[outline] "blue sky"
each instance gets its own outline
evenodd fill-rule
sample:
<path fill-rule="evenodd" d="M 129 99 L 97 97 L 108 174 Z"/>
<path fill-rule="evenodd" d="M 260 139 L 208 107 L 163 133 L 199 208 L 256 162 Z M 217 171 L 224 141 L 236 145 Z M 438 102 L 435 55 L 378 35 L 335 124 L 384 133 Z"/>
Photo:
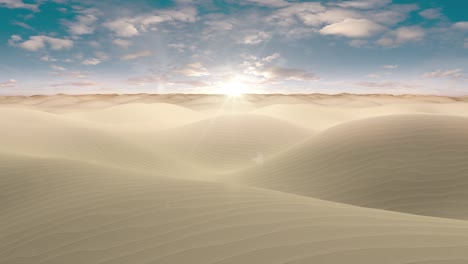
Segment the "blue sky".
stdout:
<path fill-rule="evenodd" d="M 252 0 L 171 0 L 101 1 L 43 0 L 38 1 L 0 0 L 0 94 L 111 93 L 224 93 L 228 88 L 250 93 L 361 93 L 468 95 L 468 0 L 346 0 L 324 1 Z"/>

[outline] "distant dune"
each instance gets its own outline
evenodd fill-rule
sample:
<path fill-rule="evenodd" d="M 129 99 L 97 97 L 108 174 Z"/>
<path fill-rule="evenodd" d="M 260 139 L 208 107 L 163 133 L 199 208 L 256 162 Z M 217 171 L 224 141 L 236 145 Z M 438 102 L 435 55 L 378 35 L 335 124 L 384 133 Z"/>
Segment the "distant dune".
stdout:
<path fill-rule="evenodd" d="M 114 106 L 93 111 L 87 111 L 85 107 L 82 111 L 70 113 L 69 116 L 93 122 L 110 125 L 121 126 L 120 129 L 125 129 L 125 126 L 132 126 L 132 129 L 157 130 L 180 126 L 203 119 L 204 115 L 198 112 L 182 107 L 171 104 L 163 103 L 146 104 L 142 103 L 129 103 Z"/>
<path fill-rule="evenodd" d="M 270 117 L 255 115 L 226 115 L 211 118 L 176 128 L 163 131 L 155 136 L 151 141 L 154 145 L 164 149 L 175 156 L 193 161 L 209 168 L 220 170 L 236 169 L 248 166 L 254 164 L 255 158 L 260 155 L 265 157 L 289 147 L 302 140 L 310 136 L 313 132 L 303 128 L 295 126 L 287 122 Z"/>
<path fill-rule="evenodd" d="M 404 95 L 245 95 L 239 99 L 218 95 L 136 95 L 69 95 L 18 97 L 0 97 L 0 264 L 40 263 L 44 264 L 179 263 L 222 264 L 253 263 L 283 264 L 287 263 L 414 264 L 466 264 L 468 258 L 468 98 Z"/>
<path fill-rule="evenodd" d="M 138 170 L 148 170 L 152 171 L 156 168 L 160 171 L 173 170 L 181 170 L 175 164 L 184 164 L 169 157 L 162 151 L 156 148 L 147 148 L 137 145 L 128 137 L 132 136 L 127 132 L 130 128 L 125 128 L 121 131 L 114 130 L 109 131 L 94 123 L 78 121 L 63 115 L 53 114 L 36 110 L 13 109 L 9 108 L 0 109 L 0 117 L 3 129 L 0 129 L 0 152 L 25 155 L 83 161 L 92 163 Z M 187 163 L 185 166 L 191 167 Z"/>

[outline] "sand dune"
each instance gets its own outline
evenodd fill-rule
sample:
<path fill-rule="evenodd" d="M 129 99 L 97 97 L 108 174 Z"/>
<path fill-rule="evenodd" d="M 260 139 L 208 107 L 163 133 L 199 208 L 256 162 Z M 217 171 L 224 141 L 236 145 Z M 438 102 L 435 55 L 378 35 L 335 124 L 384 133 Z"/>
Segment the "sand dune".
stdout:
<path fill-rule="evenodd" d="M 234 100 L 221 95 L 148 94 L 110 95 L 70 95 L 15 97 L 0 97 L 0 264 L 39 263 L 43 264 L 180 263 L 220 264 L 255 263 L 283 264 L 287 263 L 414 264 L 468 264 L 468 116 L 468 99 L 430 96 L 354 95 L 245 95 Z"/>
<path fill-rule="evenodd" d="M 190 164 L 175 160 L 156 148 L 143 148 L 127 138 L 128 134 L 117 131 L 110 132 L 101 129 L 94 123 L 81 122 L 59 115 L 34 110 L 14 109 L 0 109 L 0 125 L 5 129 L 0 129 L 0 151 L 5 152 L 45 157 L 60 158 L 103 164 L 110 166 L 130 168 L 136 170 L 167 171 L 176 172 L 181 170 L 179 164 L 191 169 L 197 171 Z"/>
<path fill-rule="evenodd" d="M 360 208 L 303 197 L 264 190 L 205 182 L 172 179 L 135 173 L 130 178 L 128 172 L 82 163 L 59 160 L 30 158 L 0 155 L 1 194 L 7 202 L 1 205 L 2 224 L 0 228 L 0 263 L 133 263 L 339 263 L 388 263 L 428 263 L 432 260 L 447 263 L 461 263 L 468 260 L 468 223 L 460 221 L 431 218 Z"/>
<path fill-rule="evenodd" d="M 425 215 L 464 219 L 468 218 L 468 136 L 468 118 L 460 117 L 420 115 L 402 115 L 381 117 L 361 120 L 343 124 L 327 130 L 305 142 L 265 162 L 264 166 L 240 172 L 240 182 L 273 189 L 356 205 Z"/>
<path fill-rule="evenodd" d="M 67 116 L 96 123 L 107 126 L 110 129 L 146 131 L 153 131 L 171 128 L 181 126 L 190 123 L 195 122 L 207 117 L 207 116 L 195 111 L 182 107 L 171 104 L 163 103 L 146 104 L 140 103 L 128 103 L 91 111 L 88 109 L 71 113 Z"/>
<path fill-rule="evenodd" d="M 150 143 L 166 150 L 174 156 L 187 160 L 193 161 L 211 169 L 222 170 L 236 169 L 254 164 L 269 156 L 295 144 L 313 134 L 313 132 L 286 122 L 269 117 L 252 115 L 226 115 L 207 119 L 176 128 L 164 131 L 154 136 L 152 140 L 145 139 L 144 144 Z"/>
<path fill-rule="evenodd" d="M 258 158 L 263 159 L 310 136 L 313 132 L 270 117 L 250 115 L 232 115 L 209 118 L 186 125 L 181 125 L 192 120 L 201 119 L 196 114 L 190 115 L 191 110 L 184 110 L 180 115 L 187 112 L 186 120 L 176 119 L 178 107 L 156 106 L 136 106 L 132 104 L 116 108 L 109 108 L 98 110 L 93 120 L 87 120 L 86 115 L 91 117 L 95 111 L 78 114 L 55 114 L 33 110 L 4 108 L 0 110 L 0 124 L 9 128 L 0 131 L 0 151 L 49 157 L 59 157 L 117 166 L 124 166 L 136 169 L 156 170 L 170 170 L 181 171 L 180 166 L 197 167 L 202 171 L 214 171 L 222 172 L 249 166 L 258 162 Z M 159 117 L 160 123 L 155 119 L 144 122 L 143 117 L 132 120 L 130 116 L 125 116 L 121 111 L 131 110 L 138 115 L 146 115 L 148 109 L 159 109 L 161 113 L 151 118 Z M 180 126 L 173 129 L 167 129 L 170 122 L 161 117 L 169 113 L 174 114 L 172 124 L 178 123 Z M 115 117 L 109 119 L 107 124 L 104 120 L 107 115 Z"/>

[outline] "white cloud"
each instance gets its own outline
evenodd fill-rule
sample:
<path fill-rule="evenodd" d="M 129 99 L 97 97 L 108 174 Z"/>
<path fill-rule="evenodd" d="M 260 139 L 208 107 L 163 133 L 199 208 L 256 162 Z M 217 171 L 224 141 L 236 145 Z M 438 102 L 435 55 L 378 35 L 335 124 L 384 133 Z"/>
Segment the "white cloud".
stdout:
<path fill-rule="evenodd" d="M 32 36 L 34 37 L 30 37 L 30 39 L 24 42 L 19 44 L 20 47 L 27 50 L 32 51 L 36 51 L 45 48 L 46 44 L 45 39 L 41 36 Z"/>
<path fill-rule="evenodd" d="M 384 46 L 393 47 L 398 46 L 404 43 L 409 42 L 413 42 L 422 40 L 425 36 L 425 30 L 418 26 L 411 26 L 407 27 L 401 27 L 387 34 L 383 37 L 377 41 L 377 44 Z"/>
<path fill-rule="evenodd" d="M 387 69 L 397 69 L 398 67 L 398 65 L 383 65 L 382 68 Z"/>
<path fill-rule="evenodd" d="M 438 19 L 442 17 L 442 13 L 441 13 L 440 9 L 432 8 L 430 9 L 426 9 L 420 12 L 419 11 L 419 15 L 427 19 L 432 20 Z"/>
<path fill-rule="evenodd" d="M 15 46 L 19 46 L 19 47 L 29 51 L 37 51 L 43 49 L 48 45 L 52 50 L 70 49 L 74 45 L 72 40 L 56 38 L 42 35 L 38 36 L 32 36 L 26 41 L 19 43 L 22 41 L 21 37 L 17 35 L 12 35 L 9 41 L 9 44 Z"/>
<path fill-rule="evenodd" d="M 33 28 L 27 24 L 23 22 L 17 21 L 12 21 L 11 23 L 12 25 L 16 25 L 29 30 L 34 30 L 34 28 Z"/>
<path fill-rule="evenodd" d="M 148 50 L 144 50 L 139 52 L 127 54 L 120 57 L 122 61 L 123 60 L 131 60 L 139 58 L 152 56 L 153 54 L 152 52 Z"/>
<path fill-rule="evenodd" d="M 195 22 L 197 18 L 197 9 L 193 7 L 184 7 L 184 8 L 176 10 L 172 9 L 173 10 L 167 10 L 157 11 L 156 14 L 160 16 L 165 20 L 163 21 L 172 21 L 191 22 Z"/>
<path fill-rule="evenodd" d="M 66 71 L 67 69 L 63 67 L 55 65 L 51 65 L 50 68 L 56 71 Z"/>
<path fill-rule="evenodd" d="M 183 52 L 188 49 L 190 50 L 194 50 L 195 48 L 195 46 L 191 45 L 192 46 L 181 43 L 172 43 L 168 45 L 168 47 L 177 50 L 179 52 Z"/>
<path fill-rule="evenodd" d="M 20 42 L 22 40 L 21 36 L 17 35 L 12 35 L 8 41 L 8 44 L 11 46 L 16 46 L 18 42 Z"/>
<path fill-rule="evenodd" d="M 311 26 L 320 26 L 325 23 L 326 24 L 332 24 L 342 22 L 347 19 L 359 19 L 364 17 L 360 12 L 353 10 L 338 8 L 330 8 L 315 15 L 311 14 L 303 15 L 299 16 L 302 20 L 304 24 Z"/>
<path fill-rule="evenodd" d="M 400 43 L 411 41 L 416 41 L 420 40 L 425 37 L 425 33 L 424 29 L 418 26 L 413 26 L 411 27 L 402 27 L 397 29 L 396 32 L 396 40 L 399 44 Z"/>
<path fill-rule="evenodd" d="M 324 35 L 340 35 L 351 38 L 355 38 L 368 37 L 373 35 L 385 29 L 384 27 L 378 24 L 366 19 L 345 19 L 344 21 L 329 25 L 321 29 L 320 33 Z"/>
<path fill-rule="evenodd" d="M 302 81 L 315 81 L 321 78 L 315 74 L 302 69 L 283 67 L 274 65 L 275 63 L 281 56 L 279 53 L 275 53 L 268 56 L 260 58 L 251 55 L 249 56 L 245 56 L 245 61 L 241 65 L 243 69 L 243 73 L 249 76 L 256 77 L 260 82 L 264 84 L 274 82 L 278 82 L 287 80 Z"/>
<path fill-rule="evenodd" d="M 20 8 L 21 9 L 29 9 L 35 11 L 39 10 L 38 9 L 38 5 L 36 4 L 27 4 L 22 1 L 23 0 L 0 0 L 0 7 L 4 7 L 12 9 Z"/>
<path fill-rule="evenodd" d="M 188 64 L 177 70 L 177 72 L 186 76 L 198 77 L 201 76 L 206 76 L 210 75 L 209 71 L 199 62 L 194 63 Z"/>
<path fill-rule="evenodd" d="M 241 24 L 242 23 L 232 16 L 217 14 L 212 14 L 205 17 L 204 25 L 202 33 L 202 37 L 205 39 L 214 39 L 219 38 L 220 35 L 225 35 L 229 33 L 237 24 Z"/>
<path fill-rule="evenodd" d="M 150 14 L 141 15 L 133 17 L 122 18 L 104 23 L 104 27 L 110 30 L 120 37 L 132 37 L 137 35 L 143 32 L 156 30 L 155 25 L 165 22 L 173 22 L 177 21 L 184 22 L 196 22 L 197 10 L 192 7 L 186 7 L 179 10 L 160 10 Z"/>
<path fill-rule="evenodd" d="M 262 42 L 270 40 L 272 36 L 271 33 L 260 31 L 261 32 L 254 33 L 244 37 L 243 39 L 238 42 L 240 43 L 250 45 L 254 45 L 262 43 Z"/>
<path fill-rule="evenodd" d="M 264 71 L 262 75 L 266 77 L 268 81 L 274 81 L 289 80 L 302 81 L 311 80 L 315 81 L 320 79 L 320 77 L 319 76 L 315 74 L 302 69 L 291 68 L 275 67 L 270 67 L 272 68 L 268 68 Z"/>
<path fill-rule="evenodd" d="M 324 34 L 348 36 L 353 38 L 360 37 L 366 37 L 374 35 L 407 19 L 410 13 L 420 8 L 414 4 L 391 4 L 391 0 L 358 0 L 356 1 L 322 1 L 324 4 L 317 2 L 307 2 L 303 3 L 293 2 L 289 2 L 288 6 L 278 9 L 271 14 L 265 17 L 264 21 L 269 24 L 274 24 L 278 35 L 297 38 L 302 38 L 318 32 Z M 359 46 L 357 42 L 350 45 Z"/>
<path fill-rule="evenodd" d="M 17 81 L 13 79 L 11 79 L 5 82 L 0 82 L 0 88 L 8 88 L 15 87 L 17 83 Z"/>
<path fill-rule="evenodd" d="M 409 16 L 410 13 L 420 8 L 414 4 L 406 4 L 404 5 L 390 5 L 384 9 L 368 10 L 365 13 L 361 13 L 361 16 L 366 17 L 371 20 L 377 23 L 388 25 L 395 25 L 406 20 Z"/>
<path fill-rule="evenodd" d="M 121 20 L 117 20 L 105 23 L 104 26 L 115 33 L 117 36 L 122 37 L 131 37 L 139 34 L 139 32 L 135 26 L 132 22 L 124 19 L 119 19 Z"/>
<path fill-rule="evenodd" d="M 68 31 L 73 35 L 81 35 L 90 34 L 94 33 L 95 29 L 95 25 L 94 25 L 97 21 L 98 20 L 97 15 L 98 11 L 95 9 L 85 9 L 78 12 L 81 14 L 76 17 L 76 21 L 72 22 L 65 22 L 65 24 L 68 28 Z"/>
<path fill-rule="evenodd" d="M 299 22 L 303 23 L 307 23 L 309 25 L 315 24 L 321 20 L 315 16 L 321 12 L 326 11 L 326 8 L 319 3 L 315 2 L 308 2 L 304 3 L 292 3 L 288 6 L 280 9 L 276 11 L 271 15 L 265 18 L 267 23 L 273 23 L 278 26 L 287 27 L 293 26 Z"/>
<path fill-rule="evenodd" d="M 439 70 L 441 69 L 431 72 L 424 73 L 423 76 L 427 78 L 448 78 L 457 79 L 463 77 L 462 69 L 458 69 L 444 70 Z"/>
<path fill-rule="evenodd" d="M 102 61 L 96 58 L 89 58 L 91 59 L 87 59 L 81 62 L 81 64 L 86 65 L 97 65 L 101 63 L 102 63 Z"/>
<path fill-rule="evenodd" d="M 353 0 L 351 1 L 346 1 L 338 3 L 337 5 L 344 8 L 348 8 L 367 9 L 371 9 L 383 7 L 390 4 L 393 0 Z"/>
<path fill-rule="evenodd" d="M 132 42 L 128 40 L 117 38 L 112 41 L 112 42 L 117 45 L 124 48 L 128 48 L 131 44 Z"/>
<path fill-rule="evenodd" d="M 280 55 L 279 53 L 275 53 L 268 56 L 261 58 L 251 55 L 249 56 L 245 56 L 245 60 L 241 65 L 243 69 L 244 74 L 251 75 L 264 78 L 263 72 L 267 67 L 271 67 L 272 63 L 278 59 L 279 57 L 280 59 Z"/>
<path fill-rule="evenodd" d="M 58 60 L 54 58 L 49 56 L 50 55 L 45 55 L 41 57 L 40 58 L 41 61 L 54 62 Z"/>
<path fill-rule="evenodd" d="M 363 36 L 373 35 L 385 29 L 382 25 L 393 26 L 407 19 L 410 13 L 418 9 L 418 6 L 414 4 L 399 4 L 391 5 L 391 0 L 359 0 L 357 1 L 346 1 L 337 3 L 334 1 L 327 2 L 323 5 L 317 2 L 310 2 L 302 3 L 292 2 L 286 7 L 277 10 L 265 18 L 265 21 L 270 24 L 275 24 L 278 34 L 291 36 L 291 32 L 303 32 L 298 34 L 293 34 L 297 37 L 302 37 L 318 31 L 326 25 L 326 29 L 322 29 L 322 34 L 328 33 L 355 37 L 356 35 Z M 343 27 L 350 25 L 344 32 Z M 347 23 L 342 23 L 347 19 Z M 377 8 L 384 6 L 386 8 Z"/>
<path fill-rule="evenodd" d="M 462 21 L 460 22 L 454 23 L 453 26 L 455 29 L 465 30 L 468 30 L 468 21 Z"/>
<path fill-rule="evenodd" d="M 290 27 L 294 25 L 301 23 L 310 27 L 320 27 L 326 24 L 332 24 L 342 22 L 346 19 L 357 19 L 365 17 L 359 10 L 355 10 L 332 7 L 325 7 L 321 4 L 316 2 L 307 2 L 305 3 L 291 3 L 288 7 L 279 9 L 271 15 L 266 18 L 266 22 L 273 23 L 285 27 Z"/>
<path fill-rule="evenodd" d="M 273 54 L 268 56 L 261 59 L 261 62 L 264 62 L 269 63 L 279 58 L 280 58 L 281 55 L 279 53 L 275 53 Z"/>

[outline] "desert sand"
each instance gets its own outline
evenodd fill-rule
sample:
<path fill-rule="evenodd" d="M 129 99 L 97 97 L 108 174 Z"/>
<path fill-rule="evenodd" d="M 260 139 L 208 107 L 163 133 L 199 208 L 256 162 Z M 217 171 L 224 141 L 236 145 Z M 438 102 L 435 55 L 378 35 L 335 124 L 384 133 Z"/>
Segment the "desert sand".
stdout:
<path fill-rule="evenodd" d="M 43 264 L 178 263 L 222 264 L 229 263 L 256 263 L 281 264 L 285 263 L 418 264 L 468 264 L 468 98 L 412 95 L 252 95 L 233 98 L 220 95 L 171 94 L 167 95 L 110 95 L 0 96 L 0 263 L 10 264 L 39 263 Z"/>

